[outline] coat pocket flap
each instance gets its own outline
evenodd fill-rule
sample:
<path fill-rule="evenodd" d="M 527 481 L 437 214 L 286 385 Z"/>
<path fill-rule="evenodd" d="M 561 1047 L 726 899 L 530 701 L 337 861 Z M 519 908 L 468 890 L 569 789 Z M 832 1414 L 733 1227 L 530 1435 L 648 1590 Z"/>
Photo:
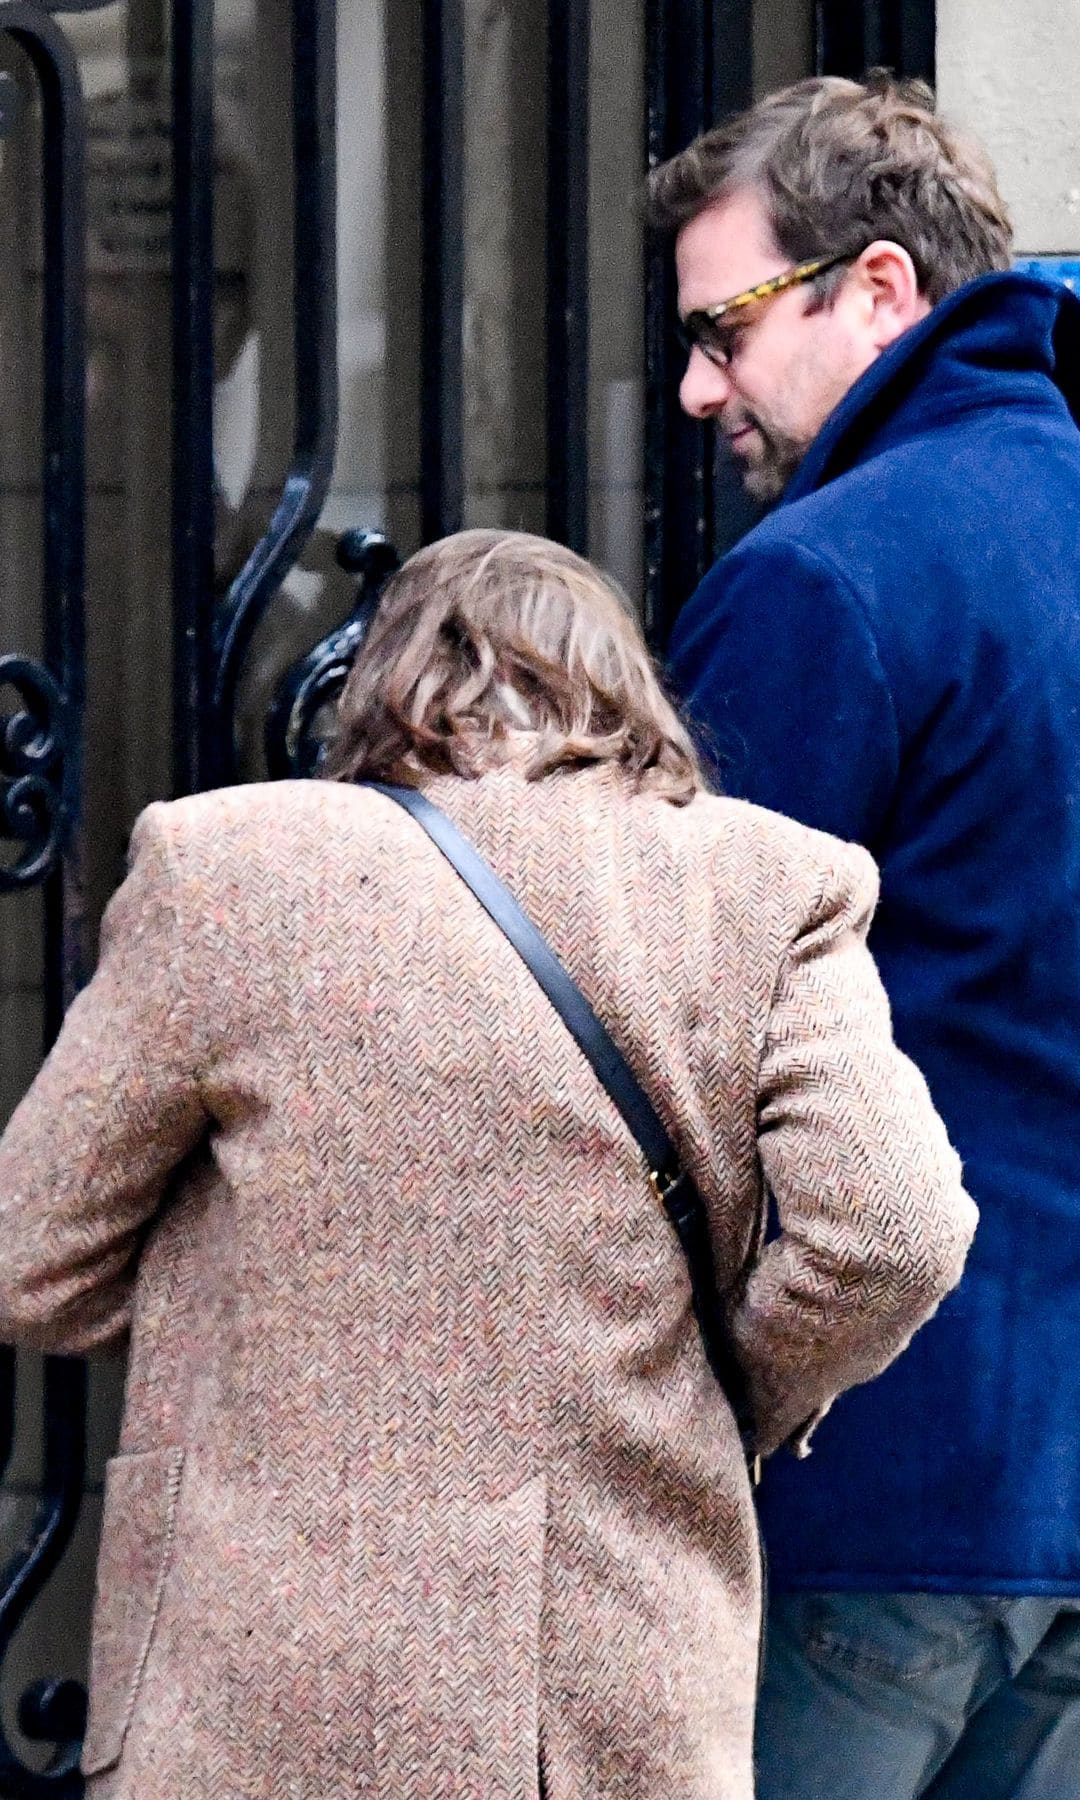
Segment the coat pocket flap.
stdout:
<path fill-rule="evenodd" d="M 184 1457 L 183 1448 L 169 1448 L 114 1458 L 107 1467 L 91 1646 L 89 1716 L 82 1758 L 83 1773 L 88 1776 L 111 1767 L 119 1760 L 158 1614 L 172 1542 Z"/>

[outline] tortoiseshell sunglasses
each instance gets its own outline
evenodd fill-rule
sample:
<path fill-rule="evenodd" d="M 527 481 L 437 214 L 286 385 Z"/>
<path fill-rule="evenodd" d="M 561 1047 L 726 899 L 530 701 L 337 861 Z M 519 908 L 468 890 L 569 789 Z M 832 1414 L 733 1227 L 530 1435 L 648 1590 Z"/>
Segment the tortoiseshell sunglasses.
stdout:
<path fill-rule="evenodd" d="M 735 346 L 732 336 L 745 328 L 728 322 L 728 315 L 756 301 L 769 299 L 789 289 L 807 282 L 841 264 L 855 259 L 851 252 L 802 263 L 731 298 L 705 308 L 692 311 L 678 321 L 677 332 L 687 352 L 696 348 L 718 367 L 725 369 L 731 364 Z"/>

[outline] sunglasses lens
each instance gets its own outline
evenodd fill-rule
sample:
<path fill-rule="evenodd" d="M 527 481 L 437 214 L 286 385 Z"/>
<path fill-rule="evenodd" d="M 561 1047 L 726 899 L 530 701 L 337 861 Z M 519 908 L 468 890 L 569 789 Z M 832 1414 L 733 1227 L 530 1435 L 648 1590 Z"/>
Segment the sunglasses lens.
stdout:
<path fill-rule="evenodd" d="M 689 315 L 678 323 L 678 335 L 687 353 L 697 348 L 711 361 L 723 367 L 730 361 L 730 342 L 728 328 L 713 320 L 704 312 L 697 312 Z"/>

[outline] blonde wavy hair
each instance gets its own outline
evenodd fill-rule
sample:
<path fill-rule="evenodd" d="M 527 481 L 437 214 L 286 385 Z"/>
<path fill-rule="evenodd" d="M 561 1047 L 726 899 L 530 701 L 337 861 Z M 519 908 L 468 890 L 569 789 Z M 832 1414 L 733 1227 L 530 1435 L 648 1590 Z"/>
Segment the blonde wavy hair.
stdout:
<path fill-rule="evenodd" d="M 707 786 L 688 732 L 666 698 L 625 595 L 581 557 L 548 539 L 519 532 L 469 529 L 432 544 L 412 556 L 390 580 L 341 697 L 337 734 L 324 766 L 327 777 L 344 781 L 366 778 L 419 782 L 425 773 L 451 773 L 472 779 L 512 760 L 534 781 L 558 769 L 611 762 L 626 770 L 637 786 L 682 805 Z"/>

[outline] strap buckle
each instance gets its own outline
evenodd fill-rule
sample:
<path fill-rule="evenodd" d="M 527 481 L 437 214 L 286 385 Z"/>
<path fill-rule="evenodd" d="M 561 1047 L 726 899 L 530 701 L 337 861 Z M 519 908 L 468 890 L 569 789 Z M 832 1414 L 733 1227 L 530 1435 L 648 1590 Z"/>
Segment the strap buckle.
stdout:
<path fill-rule="evenodd" d="M 650 1170 L 648 1177 L 651 1188 L 657 1201 L 661 1206 L 665 1206 L 670 1195 L 682 1179 L 683 1172 L 679 1169 L 673 1171 L 665 1170 Z"/>

